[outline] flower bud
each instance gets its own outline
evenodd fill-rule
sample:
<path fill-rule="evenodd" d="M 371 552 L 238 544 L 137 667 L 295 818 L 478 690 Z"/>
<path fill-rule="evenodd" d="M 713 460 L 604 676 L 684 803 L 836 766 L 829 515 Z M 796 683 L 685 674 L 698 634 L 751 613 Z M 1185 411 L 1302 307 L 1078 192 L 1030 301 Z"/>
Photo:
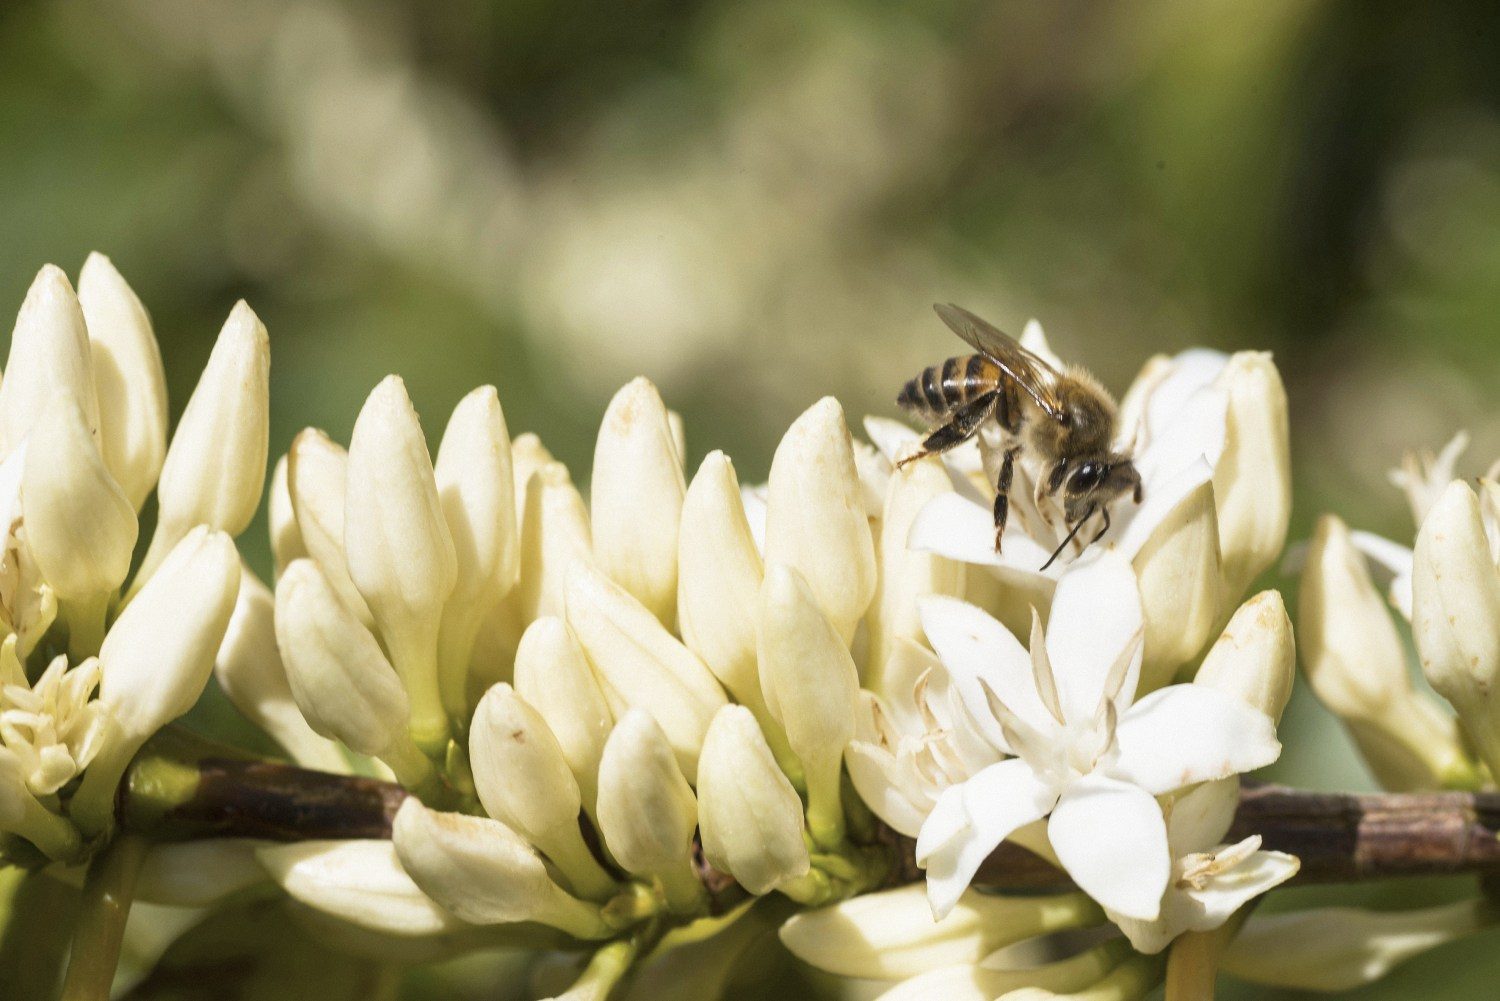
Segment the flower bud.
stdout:
<path fill-rule="evenodd" d="M 589 513 L 562 463 L 550 462 L 538 469 L 528 481 L 521 520 L 521 548 L 518 586 L 513 593 L 516 609 L 523 624 L 545 615 L 561 616 L 564 610 L 564 592 L 570 570 L 577 564 L 591 564 L 593 560 Z"/>
<path fill-rule="evenodd" d="M 294 438 L 287 457 L 287 487 L 296 528 L 307 555 L 316 560 L 325 578 L 339 597 L 365 626 L 373 627 L 374 619 L 363 597 L 350 578 L 345 540 L 348 458 L 346 451 L 320 430 L 307 427 Z"/>
<path fill-rule="evenodd" d="M 853 737 L 859 688 L 858 675 L 850 653 L 801 574 L 792 567 L 772 561 L 768 563 L 760 597 L 758 627 L 759 669 L 767 704 L 785 730 L 791 748 L 805 768 L 808 796 L 808 821 L 816 843 L 829 849 L 843 839 L 843 817 L 840 802 L 840 778 L 844 748 Z"/>
<path fill-rule="evenodd" d="M 144 306 L 106 256 L 91 252 L 80 273 L 77 294 L 86 323 L 91 352 L 93 382 L 99 407 L 99 448 L 105 464 L 137 512 L 157 482 L 165 456 L 168 407 L 164 370 L 160 350 Z"/>
<path fill-rule="evenodd" d="M 456 559 L 455 587 L 443 610 L 440 643 L 441 688 L 447 710 L 454 719 L 466 719 L 469 706 L 466 689 L 469 661 L 481 620 L 515 586 L 519 555 L 509 436 L 495 387 L 486 385 L 470 393 L 456 406 L 440 444 L 434 472 L 446 524 L 453 540 Z"/>
<path fill-rule="evenodd" d="M 608 932 L 597 908 L 571 897 L 552 881 L 542 860 L 525 840 L 497 820 L 429 810 L 413 796 L 404 801 L 394 820 L 392 840 L 403 868 L 423 892 L 460 919 L 480 925 L 532 921 L 558 928 L 578 938 L 601 938 Z"/>
<path fill-rule="evenodd" d="M 593 858 L 582 838 L 578 820 L 581 803 L 581 794 L 560 745 L 542 717 L 507 684 L 499 682 L 484 695 L 475 710 L 469 734 L 469 754 L 476 790 L 487 813 L 517 832 L 550 857 L 580 894 L 601 899 L 609 897 L 614 883 Z"/>
<path fill-rule="evenodd" d="M 135 509 L 107 469 L 90 434 L 83 411 L 71 394 L 54 396 L 28 437 L 22 487 L 27 541 L 43 577 L 63 601 L 100 603 L 119 588 L 128 573 L 138 531 Z M 102 635 L 103 609 L 101 604 L 95 629 Z"/>
<path fill-rule="evenodd" d="M 701 755 L 698 779 L 699 820 L 704 854 L 710 863 L 731 875 L 752 894 L 766 894 L 784 881 L 805 875 L 810 867 L 808 851 L 803 837 L 802 804 L 795 790 L 780 769 L 753 715 L 744 706 L 728 705 L 719 710 L 709 728 Z"/>
<path fill-rule="evenodd" d="M 776 450 L 769 475 L 765 551 L 766 562 L 781 562 L 798 571 L 846 645 L 876 591 L 876 569 L 874 549 L 849 433 L 841 406 L 830 396 L 816 403 L 793 423 Z"/>
<path fill-rule="evenodd" d="M 1233 601 L 1276 559 L 1284 545 L 1291 512 L 1291 471 L 1286 392 L 1269 352 L 1238 352 L 1230 358 L 1216 381 L 1228 394 L 1225 446 L 1213 475 L 1224 583 L 1224 601 Z"/>
<path fill-rule="evenodd" d="M 714 452 L 707 456 L 687 489 L 683 505 L 679 552 L 678 613 L 682 638 L 737 700 L 753 707 L 763 705 L 756 663 L 754 610 L 762 579 L 762 562 L 747 521 L 733 464 L 722 452 Z"/>
<path fill-rule="evenodd" d="M 274 616 L 275 600 L 270 590 L 246 567 L 242 567 L 241 582 L 235 607 L 215 660 L 215 676 L 228 698 L 245 717 L 277 741 L 300 766 L 336 773 L 348 771 L 348 763 L 336 745 L 312 730 L 295 702 L 277 645 Z"/>
<path fill-rule="evenodd" d="M 1500 575 L 1492 558 L 1476 493 L 1462 481 L 1453 481 L 1433 505 L 1419 531 L 1413 555 L 1413 634 L 1421 666 L 1433 688 L 1454 706 L 1463 729 L 1493 774 L 1500 774 L 1500 693 L 1495 690 L 1500 673 Z"/>
<path fill-rule="evenodd" d="M 638 876 L 654 876 L 662 881 L 669 906 L 682 912 L 696 909 L 703 892 L 692 866 L 692 840 L 697 821 L 696 799 L 660 726 L 645 712 L 634 708 L 620 718 L 608 740 L 600 763 L 598 824 L 611 853 L 624 869 Z"/>
<path fill-rule="evenodd" d="M 206 525 L 234 536 L 246 529 L 258 506 L 265 479 L 269 442 L 269 342 L 265 326 L 243 300 L 231 310 L 169 445 L 157 489 L 159 507 L 158 526 L 133 587 L 138 589 L 180 538 L 196 525 Z"/>
<path fill-rule="evenodd" d="M 430 768 L 407 736 L 409 701 L 401 682 L 372 635 L 338 598 L 315 562 L 302 558 L 289 566 L 278 583 L 275 596 L 274 627 L 292 696 L 308 724 L 320 735 L 341 741 L 356 752 L 384 758 L 408 787 L 421 784 Z"/>
<path fill-rule="evenodd" d="M 1145 633 L 1139 694 L 1144 694 L 1171 683 L 1176 670 L 1196 657 L 1211 636 L 1218 619 L 1222 587 L 1221 582 L 1218 533 L 1213 486 L 1206 481 L 1189 492 L 1158 525 L 1132 560 L 1139 582 Z"/>
<path fill-rule="evenodd" d="M 682 466 L 665 407 L 655 386 L 643 378 L 634 379 L 615 395 L 605 413 L 595 448 L 590 505 L 596 559 L 600 568 L 662 621 L 671 624 L 674 619 L 678 569 L 678 533 L 684 494 Z"/>
<path fill-rule="evenodd" d="M 439 694 L 437 671 L 437 644 L 443 606 L 455 587 L 456 557 L 439 498 L 432 465 L 416 414 L 400 377 L 389 376 L 372 391 L 356 421 L 348 453 L 345 536 L 350 576 L 369 607 L 391 660 L 411 699 L 413 740 L 430 753 L 446 744 L 448 727 Z"/>
<path fill-rule="evenodd" d="M 1292 629 L 1280 592 L 1267 590 L 1246 601 L 1233 616 L 1203 661 L 1194 681 L 1235 695 L 1278 722 L 1291 694 L 1295 676 L 1295 653 Z"/>
<path fill-rule="evenodd" d="M 647 711 L 665 731 L 684 775 L 696 779 L 698 753 L 712 716 L 726 701 L 720 686 L 700 660 L 670 634 L 648 610 L 611 580 L 590 566 L 576 565 L 569 577 L 567 589 L 567 621 L 606 688 L 626 706 Z"/>
<path fill-rule="evenodd" d="M 92 372 L 91 353 L 83 314 L 68 277 L 57 267 L 49 264 L 42 268 L 28 290 L 15 323 L 3 382 L 0 386 L 0 442 L 7 452 L 21 444 L 50 399 L 59 393 L 71 393 L 78 403 L 90 432 L 98 429 L 99 413 Z"/>
<path fill-rule="evenodd" d="M 555 617 L 542 617 L 531 624 L 521 638 L 514 665 L 514 690 L 538 712 L 555 738 L 579 788 L 583 806 L 592 817 L 596 806 L 598 764 L 614 721 L 608 702 L 580 646 L 564 621 Z"/>
<path fill-rule="evenodd" d="M 277 578 L 293 560 L 309 556 L 296 519 L 289 488 L 289 456 L 283 455 L 275 464 L 268 499 L 268 519 L 271 547 Z"/>
<path fill-rule="evenodd" d="M 932 499 L 953 492 L 952 482 L 940 461 L 932 457 L 893 471 L 887 485 L 877 548 L 878 585 L 866 620 L 870 641 L 864 687 L 882 693 L 885 664 L 899 639 L 921 639 L 923 635 L 916 605 L 919 598 L 933 594 L 963 597 L 966 574 L 964 564 L 927 552 L 910 550 L 907 538 L 918 513 Z"/>
<path fill-rule="evenodd" d="M 1450 776 L 1468 770 L 1455 722 L 1412 688 L 1402 644 L 1384 602 L 1371 581 L 1364 557 L 1354 548 L 1345 524 L 1332 515 L 1323 515 L 1309 544 L 1301 582 L 1299 606 L 1299 651 L 1305 673 L 1317 697 L 1348 726 L 1364 758 L 1383 787 L 1396 791 L 1441 787 Z"/>
<path fill-rule="evenodd" d="M 422 891 L 403 868 L 392 840 L 365 840 L 307 841 L 259 848 L 255 855 L 268 874 L 295 900 L 311 908 L 366 929 L 401 936 L 433 935 L 463 928 L 465 924 Z"/>
<path fill-rule="evenodd" d="M 541 469 L 557 460 L 534 433 L 527 432 L 517 436 L 511 443 L 511 454 L 515 495 L 515 506 L 518 528 L 524 515 L 527 487 L 532 476 Z"/>

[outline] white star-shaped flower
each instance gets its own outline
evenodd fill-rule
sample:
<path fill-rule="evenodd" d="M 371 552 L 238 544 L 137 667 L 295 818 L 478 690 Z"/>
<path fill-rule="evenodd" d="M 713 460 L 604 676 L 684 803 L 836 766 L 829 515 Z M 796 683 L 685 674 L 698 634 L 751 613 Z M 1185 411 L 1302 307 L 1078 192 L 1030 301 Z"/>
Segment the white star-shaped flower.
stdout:
<path fill-rule="evenodd" d="M 1274 724 L 1267 716 L 1231 696 L 1203 686 L 1173 684 L 1134 701 L 1140 672 L 1141 609 L 1136 579 L 1126 559 L 1108 550 L 1069 566 L 1058 583 L 1046 634 L 1034 615 L 1030 653 L 1001 624 L 973 605 L 947 598 L 929 598 L 922 606 L 923 627 L 978 729 L 998 752 L 1015 756 L 988 766 L 943 792 L 919 832 L 916 858 L 926 868 L 930 902 L 939 919 L 951 908 L 989 852 L 1016 829 L 1047 816 L 1051 849 L 1073 880 L 1102 905 L 1126 917 L 1149 922 L 1158 917 L 1173 865 L 1158 795 L 1269 765 L 1280 754 Z"/>

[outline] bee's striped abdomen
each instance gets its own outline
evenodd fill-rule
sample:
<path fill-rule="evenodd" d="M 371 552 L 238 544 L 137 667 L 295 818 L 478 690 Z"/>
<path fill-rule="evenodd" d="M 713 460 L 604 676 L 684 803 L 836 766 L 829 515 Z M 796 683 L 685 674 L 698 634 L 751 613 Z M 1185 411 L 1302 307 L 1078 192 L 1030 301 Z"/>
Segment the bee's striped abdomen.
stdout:
<path fill-rule="evenodd" d="M 898 397 L 897 404 L 907 410 L 931 419 L 940 418 L 966 403 L 997 388 L 1001 375 L 1001 369 L 982 355 L 974 355 L 950 358 L 938 366 L 930 367 L 906 383 Z"/>

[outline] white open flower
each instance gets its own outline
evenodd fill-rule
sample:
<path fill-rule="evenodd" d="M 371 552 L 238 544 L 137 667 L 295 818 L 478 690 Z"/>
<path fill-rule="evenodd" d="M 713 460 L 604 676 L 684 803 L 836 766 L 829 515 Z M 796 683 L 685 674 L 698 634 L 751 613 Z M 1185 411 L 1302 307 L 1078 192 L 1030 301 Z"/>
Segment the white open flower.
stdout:
<path fill-rule="evenodd" d="M 97 753 L 104 735 L 105 718 L 95 695 L 100 675 L 99 660 L 91 657 L 69 670 L 66 656 L 58 654 L 35 682 L 29 684 L 16 653 L 17 637 L 9 636 L 0 644 L 0 743 L 14 755 L 27 787 L 36 795 L 52 795 L 84 769 Z"/>
<path fill-rule="evenodd" d="M 1059 582 L 1045 639 L 1035 621 L 1030 654 L 1003 626 L 975 607 L 952 599 L 929 598 L 922 607 L 924 627 L 981 732 L 998 751 L 1017 756 L 989 766 L 942 793 L 917 838 L 917 861 L 927 868 L 930 899 L 938 917 L 950 909 L 987 855 L 1015 829 L 1049 815 L 1048 838 L 1060 862 L 1077 884 L 1102 904 L 1129 918 L 1155 920 L 1172 869 L 1166 828 L 1156 795 L 1267 765 L 1280 753 L 1272 720 L 1231 695 L 1202 686 L 1174 685 L 1135 701 L 1140 668 L 1141 615 L 1134 574 L 1122 556 L 1106 551 L 1070 567 Z"/>

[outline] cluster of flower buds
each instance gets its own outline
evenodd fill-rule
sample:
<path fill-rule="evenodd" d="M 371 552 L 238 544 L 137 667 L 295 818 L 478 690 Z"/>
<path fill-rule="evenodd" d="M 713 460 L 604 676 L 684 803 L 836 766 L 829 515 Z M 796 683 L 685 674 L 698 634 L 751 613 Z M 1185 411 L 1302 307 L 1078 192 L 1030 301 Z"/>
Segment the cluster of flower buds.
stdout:
<path fill-rule="evenodd" d="M 0 790 L 0 830 L 16 833 L 51 858 L 71 858 L 112 824 L 116 787 L 131 759 L 149 737 L 192 707 L 207 681 L 240 589 L 241 563 L 232 538 L 247 527 L 261 498 L 267 455 L 269 350 L 265 327 L 243 301 L 233 308 L 169 443 L 164 367 L 147 312 L 108 258 L 95 254 L 82 267 L 77 292 L 60 268 L 45 266 L 31 285 L 17 317 L 0 391 Z M 159 507 L 155 533 L 133 578 L 129 574 L 138 537 L 138 513 L 154 489 Z"/>

